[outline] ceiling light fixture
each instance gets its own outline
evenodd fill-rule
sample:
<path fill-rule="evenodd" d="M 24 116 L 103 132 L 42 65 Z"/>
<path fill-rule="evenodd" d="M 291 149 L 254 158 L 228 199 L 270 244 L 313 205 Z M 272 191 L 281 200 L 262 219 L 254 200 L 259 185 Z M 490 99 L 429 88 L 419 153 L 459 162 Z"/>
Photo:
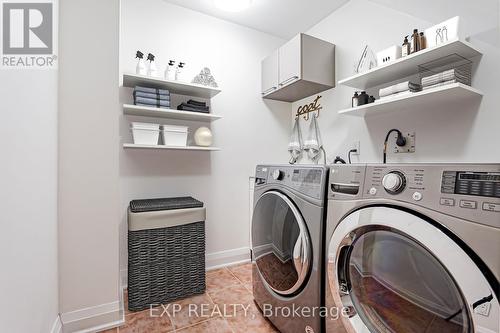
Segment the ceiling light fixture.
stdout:
<path fill-rule="evenodd" d="M 214 0 L 214 3 L 216 7 L 222 10 L 230 12 L 237 12 L 242 11 L 246 9 L 251 5 L 252 1 L 253 0 Z"/>

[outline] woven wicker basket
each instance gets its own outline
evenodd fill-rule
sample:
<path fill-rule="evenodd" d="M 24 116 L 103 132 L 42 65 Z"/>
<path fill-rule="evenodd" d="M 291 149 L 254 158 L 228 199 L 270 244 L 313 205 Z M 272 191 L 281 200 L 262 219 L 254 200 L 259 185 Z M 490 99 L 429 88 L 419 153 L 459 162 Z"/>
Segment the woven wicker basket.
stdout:
<path fill-rule="evenodd" d="M 206 288 L 205 277 L 205 221 L 193 221 L 191 222 L 169 227 L 128 231 L 128 307 L 130 311 L 138 311 L 146 309 L 153 305 L 163 304 L 204 292 Z M 139 213 L 129 212 L 129 214 L 144 214 L 147 210 L 142 205 Z M 156 201 L 155 208 L 156 214 L 161 214 Z M 175 207 L 184 210 L 186 205 Z"/>

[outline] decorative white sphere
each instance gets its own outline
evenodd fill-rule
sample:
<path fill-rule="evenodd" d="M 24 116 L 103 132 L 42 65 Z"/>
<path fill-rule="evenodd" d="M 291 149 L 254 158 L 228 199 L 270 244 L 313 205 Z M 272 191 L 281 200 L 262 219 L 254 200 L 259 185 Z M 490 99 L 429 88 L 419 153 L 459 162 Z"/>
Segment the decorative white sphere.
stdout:
<path fill-rule="evenodd" d="M 212 144 L 212 133 L 210 129 L 206 127 L 201 127 L 196 130 L 196 131 L 194 135 L 195 143 L 199 146 L 211 146 Z"/>

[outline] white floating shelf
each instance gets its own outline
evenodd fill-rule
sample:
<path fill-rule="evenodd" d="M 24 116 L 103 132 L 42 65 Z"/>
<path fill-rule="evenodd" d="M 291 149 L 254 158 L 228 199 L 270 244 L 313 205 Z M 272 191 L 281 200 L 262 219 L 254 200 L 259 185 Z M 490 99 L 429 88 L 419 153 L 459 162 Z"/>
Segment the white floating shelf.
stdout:
<path fill-rule="evenodd" d="M 413 109 L 416 113 L 420 109 L 424 109 L 430 107 L 438 107 L 446 104 L 444 102 L 455 103 L 472 98 L 478 98 L 483 95 L 481 91 L 466 85 L 459 83 L 454 83 L 414 93 L 410 93 L 407 95 L 375 101 L 374 103 L 367 104 L 357 107 L 342 110 L 337 113 L 341 114 L 362 117 L 387 113 L 392 112 L 396 112 L 407 109 Z"/>
<path fill-rule="evenodd" d="M 183 120 L 204 121 L 214 121 L 222 118 L 223 117 L 215 114 L 185 111 L 153 107 L 140 106 L 136 105 L 128 104 L 123 105 L 124 114 L 137 116 L 152 117 L 175 119 Z"/>
<path fill-rule="evenodd" d="M 123 76 L 123 86 L 128 87 L 134 87 L 137 85 L 164 89 L 168 89 L 171 93 L 203 98 L 211 98 L 222 91 L 219 89 L 201 85 L 184 82 L 167 80 L 156 77 L 126 73 Z"/>
<path fill-rule="evenodd" d="M 348 86 L 359 89 L 364 89 L 390 82 L 418 73 L 418 66 L 452 54 L 457 54 L 465 58 L 471 58 L 482 54 L 478 49 L 468 42 L 456 39 L 439 46 L 426 49 L 377 67 L 362 73 L 357 74 L 339 81 L 339 84 Z"/>
<path fill-rule="evenodd" d="M 219 151 L 220 149 L 221 148 L 213 147 L 189 146 L 184 147 L 180 146 L 176 146 L 156 145 L 150 145 L 130 144 L 127 143 L 122 145 L 126 149 L 149 149 L 170 150 L 180 150 L 201 151 Z"/>

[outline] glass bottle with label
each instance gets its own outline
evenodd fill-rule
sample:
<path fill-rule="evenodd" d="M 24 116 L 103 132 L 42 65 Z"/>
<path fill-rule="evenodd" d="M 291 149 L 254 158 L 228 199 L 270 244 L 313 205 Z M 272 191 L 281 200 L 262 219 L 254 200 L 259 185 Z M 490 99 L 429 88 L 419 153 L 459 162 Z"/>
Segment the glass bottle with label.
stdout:
<path fill-rule="evenodd" d="M 357 107 L 359 102 L 358 99 L 359 96 L 357 91 L 356 91 L 353 96 L 352 99 L 351 106 L 353 107 Z"/>
<path fill-rule="evenodd" d="M 422 50 L 426 48 L 426 35 L 425 37 L 424 32 L 420 32 L 419 37 L 419 50 Z"/>
<path fill-rule="evenodd" d="M 369 95 L 365 92 L 367 91 L 362 91 L 358 98 L 358 106 L 368 104 L 369 99 Z"/>
<path fill-rule="evenodd" d="M 420 45 L 419 41 L 420 39 L 418 31 L 418 29 L 414 29 L 411 38 L 410 49 L 410 53 L 414 53 L 419 51 L 420 49 Z"/>
<path fill-rule="evenodd" d="M 403 57 L 408 56 L 406 55 L 410 54 L 410 44 L 408 40 L 408 36 L 405 36 L 403 44 L 402 43 L 401 56 Z"/>

